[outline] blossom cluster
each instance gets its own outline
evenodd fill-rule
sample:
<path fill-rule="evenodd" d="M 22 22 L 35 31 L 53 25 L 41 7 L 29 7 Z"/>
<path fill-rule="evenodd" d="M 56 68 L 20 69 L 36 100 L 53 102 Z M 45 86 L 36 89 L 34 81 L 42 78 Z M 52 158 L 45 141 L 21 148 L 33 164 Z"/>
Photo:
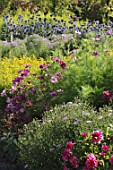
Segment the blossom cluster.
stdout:
<path fill-rule="evenodd" d="M 40 113 L 41 114 L 42 114 L 44 110 L 49 110 L 52 105 L 52 101 L 55 96 L 61 95 L 65 91 L 62 89 L 56 87 L 60 87 L 60 83 L 61 79 L 63 76 L 63 70 L 66 69 L 66 64 L 62 60 L 58 59 L 57 58 L 58 62 L 55 61 L 55 58 L 52 59 L 53 65 L 48 64 L 44 63 L 39 65 L 39 73 L 33 74 L 30 72 L 31 66 L 30 64 L 25 65 L 24 69 L 19 70 L 18 73 L 19 75 L 12 80 L 12 87 L 8 90 L 10 91 L 3 90 L 1 94 L 2 97 L 7 97 L 6 102 L 6 106 L 4 110 L 6 114 L 5 118 L 3 120 L 5 124 L 10 126 L 10 128 L 16 126 L 18 126 L 18 128 L 21 128 L 24 124 L 29 122 L 33 117 L 31 114 L 34 110 L 34 112 L 38 111 L 38 115 L 35 114 L 35 117 L 38 117 Z M 56 72 L 52 73 L 51 67 L 57 65 L 56 68 Z"/>
<path fill-rule="evenodd" d="M 103 159 L 107 157 L 108 157 L 108 155 L 109 155 L 109 161 L 110 165 L 113 166 L 113 156 L 111 148 L 107 145 L 106 144 L 102 144 L 100 149 L 102 150 L 97 153 L 94 152 L 94 148 L 91 152 L 92 153 L 84 153 L 85 157 L 84 158 L 84 155 L 82 159 L 75 156 L 73 156 L 73 152 L 72 151 L 74 144 L 77 149 L 77 144 L 74 143 L 70 141 L 68 142 L 67 143 L 66 148 L 63 152 L 62 155 L 62 159 L 64 162 L 64 170 L 70 170 L 70 167 L 68 167 L 67 168 L 67 163 L 68 165 L 69 166 L 68 162 L 70 162 L 71 163 L 71 168 L 78 169 L 78 168 L 82 168 L 84 170 L 92 170 L 96 169 L 102 165 L 101 162 L 105 160 L 102 160 L 103 157 Z M 93 148 L 97 146 L 103 141 L 104 141 L 104 138 L 102 132 L 98 131 L 94 131 L 91 135 L 91 141 L 93 141 L 93 146 L 94 144 Z M 82 133 L 81 136 L 85 139 L 88 137 L 88 133 L 86 132 Z M 84 140 L 84 142 L 88 142 L 89 140 Z M 106 153 L 111 153 L 111 155 L 110 155 L 108 154 Z M 84 162 L 84 166 L 83 164 Z M 82 150 L 81 151 L 82 153 Z"/>

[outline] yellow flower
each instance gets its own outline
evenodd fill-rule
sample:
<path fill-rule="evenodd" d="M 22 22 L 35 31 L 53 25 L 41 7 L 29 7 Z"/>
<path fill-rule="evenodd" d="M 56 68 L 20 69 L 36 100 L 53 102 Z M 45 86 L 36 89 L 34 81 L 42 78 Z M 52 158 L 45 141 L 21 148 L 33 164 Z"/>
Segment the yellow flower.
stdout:
<path fill-rule="evenodd" d="M 70 61 L 70 57 L 68 56 L 66 56 L 62 59 L 65 61 Z"/>

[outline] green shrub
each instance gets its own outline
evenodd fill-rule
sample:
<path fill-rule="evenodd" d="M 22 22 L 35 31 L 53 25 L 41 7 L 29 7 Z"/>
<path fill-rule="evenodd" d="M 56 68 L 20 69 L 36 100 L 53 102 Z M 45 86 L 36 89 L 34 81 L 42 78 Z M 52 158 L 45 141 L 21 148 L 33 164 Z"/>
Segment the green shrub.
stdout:
<path fill-rule="evenodd" d="M 74 151 L 78 158 L 83 157 L 86 159 L 86 156 L 89 151 L 92 153 L 92 151 L 89 145 L 92 143 L 86 144 L 85 145 L 85 141 L 87 141 L 91 138 L 87 136 L 86 140 L 83 140 L 83 137 L 80 135 L 84 132 L 88 132 L 86 133 L 91 134 L 92 132 L 97 130 L 102 132 L 105 138 L 108 138 L 102 143 L 109 142 L 105 144 L 107 145 L 108 144 L 112 145 L 112 141 L 110 144 L 109 141 L 109 136 L 112 135 L 112 131 L 110 133 L 110 129 L 112 130 L 113 112 L 113 111 L 110 107 L 106 107 L 102 108 L 99 112 L 97 112 L 92 108 L 88 106 L 88 104 L 80 102 L 81 101 L 77 100 L 74 103 L 70 102 L 68 103 L 63 105 L 57 106 L 49 111 L 46 112 L 44 117 L 42 121 L 34 120 L 30 124 L 25 126 L 23 135 L 19 137 L 20 156 L 19 159 L 21 165 L 21 163 L 26 166 L 28 170 L 32 170 L 36 169 L 43 170 L 53 169 L 51 170 L 63 169 L 63 167 L 62 154 L 65 148 L 65 146 L 68 141 L 72 141 L 75 145 L 75 149 Z M 100 145 L 96 146 L 100 148 Z"/>
<path fill-rule="evenodd" d="M 35 34 L 30 36 L 24 40 L 26 46 L 27 52 L 30 56 L 31 55 L 34 54 L 37 58 L 41 57 L 46 58 L 46 56 L 48 52 L 52 47 L 51 43 L 47 38 L 43 38 L 38 35 Z"/>

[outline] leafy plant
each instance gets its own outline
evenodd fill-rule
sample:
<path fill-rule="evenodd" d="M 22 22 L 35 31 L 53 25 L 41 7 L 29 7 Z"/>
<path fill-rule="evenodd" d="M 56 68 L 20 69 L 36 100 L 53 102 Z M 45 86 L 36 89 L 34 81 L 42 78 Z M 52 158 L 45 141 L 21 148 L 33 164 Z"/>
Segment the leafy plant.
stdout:
<path fill-rule="evenodd" d="M 97 113 L 94 108 L 89 107 L 87 103 L 83 103 L 79 100 L 77 100 L 74 103 L 70 102 L 66 104 L 57 106 L 49 111 L 46 112 L 44 117 L 42 121 L 37 120 L 33 120 L 33 122 L 28 125 L 24 127 L 25 134 L 19 137 L 20 156 L 19 159 L 20 163 L 23 163 L 23 166 L 26 166 L 28 170 L 37 169 L 42 170 L 53 169 L 57 170 L 58 169 L 63 169 L 63 164 L 67 165 L 67 167 L 71 167 L 68 161 L 69 157 L 63 161 L 64 155 L 63 154 L 67 142 L 72 141 L 73 144 L 72 155 L 69 156 L 77 156 L 79 165 L 78 169 L 82 169 L 85 164 L 85 160 L 87 159 L 87 155 L 91 153 L 94 154 L 98 154 L 98 162 L 100 167 L 105 170 L 107 168 L 112 168 L 109 162 L 110 157 L 112 153 L 112 118 L 113 110 L 109 107 L 105 107 L 101 109 Z M 90 138 L 94 131 L 98 131 L 102 132 L 103 137 L 100 143 L 94 144 L 94 141 Z M 102 145 L 108 145 L 110 149 L 108 153 L 105 154 L 108 156 L 103 156 L 98 153 L 102 153 L 101 148 Z M 104 162 L 102 165 L 99 161 L 100 159 Z M 84 133 L 84 132 L 86 132 L 86 137 Z"/>

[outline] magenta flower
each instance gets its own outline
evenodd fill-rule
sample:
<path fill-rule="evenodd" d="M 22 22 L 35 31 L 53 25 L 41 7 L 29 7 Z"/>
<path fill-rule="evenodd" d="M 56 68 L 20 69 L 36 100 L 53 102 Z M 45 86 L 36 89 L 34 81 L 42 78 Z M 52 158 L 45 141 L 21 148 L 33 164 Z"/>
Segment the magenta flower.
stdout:
<path fill-rule="evenodd" d="M 94 56 L 98 56 L 99 54 L 100 53 L 95 51 L 93 54 Z"/>
<path fill-rule="evenodd" d="M 103 139 L 103 137 L 102 132 L 96 131 L 92 134 L 92 139 L 96 145 L 96 143 L 100 143 Z"/>
<path fill-rule="evenodd" d="M 22 75 L 20 76 L 24 75 L 23 76 L 27 77 L 29 72 L 29 70 L 25 69 L 24 68 Z"/>
<path fill-rule="evenodd" d="M 74 144 L 74 143 L 70 141 L 68 142 L 67 143 L 66 149 L 70 149 L 71 150 Z"/>
<path fill-rule="evenodd" d="M 105 152 L 109 151 L 110 147 L 109 149 L 109 146 L 105 145 L 102 145 L 101 150 Z"/>
<path fill-rule="evenodd" d="M 87 132 L 85 132 L 81 134 L 85 139 L 87 135 Z"/>
<path fill-rule="evenodd" d="M 53 97 L 57 95 L 55 91 L 52 91 L 50 94 L 51 97 Z"/>
<path fill-rule="evenodd" d="M 71 165 L 72 163 L 73 168 L 78 168 L 79 167 L 78 162 L 78 158 L 74 156 L 74 157 L 70 159 Z"/>
<path fill-rule="evenodd" d="M 104 91 L 102 97 L 103 95 L 103 99 L 109 102 L 113 97 L 113 93 L 111 91 L 107 90 L 108 91 Z"/>
<path fill-rule="evenodd" d="M 60 66 L 63 70 L 64 69 L 66 68 L 66 64 L 62 61 L 60 61 Z"/>
<path fill-rule="evenodd" d="M 85 164 L 88 170 L 92 170 L 98 167 L 98 163 L 94 155 L 93 154 L 89 154 L 88 156 Z"/>
<path fill-rule="evenodd" d="M 62 76 L 62 74 L 58 73 L 56 73 L 56 76 L 59 80 Z"/>
<path fill-rule="evenodd" d="M 110 160 L 111 165 L 113 166 L 113 155 L 111 155 Z"/>
<path fill-rule="evenodd" d="M 34 104 L 30 101 L 28 101 L 29 106 L 32 106 Z"/>
<path fill-rule="evenodd" d="M 62 155 L 62 159 L 65 161 L 70 160 L 72 153 L 70 150 L 71 149 L 65 149 Z"/>
<path fill-rule="evenodd" d="M 29 72 L 29 70 L 25 69 L 24 70 L 20 70 L 17 72 L 22 74 L 20 75 L 23 76 L 27 77 Z"/>
<path fill-rule="evenodd" d="M 38 66 L 42 69 L 44 69 L 48 70 L 48 68 L 46 64 L 40 64 L 40 66 Z"/>
<path fill-rule="evenodd" d="M 63 170 L 70 170 L 69 167 L 68 169 L 66 165 L 65 164 Z"/>
<path fill-rule="evenodd" d="M 53 76 L 53 78 L 52 76 L 50 81 L 53 83 L 59 82 L 58 81 L 58 79 L 57 78 Z"/>

